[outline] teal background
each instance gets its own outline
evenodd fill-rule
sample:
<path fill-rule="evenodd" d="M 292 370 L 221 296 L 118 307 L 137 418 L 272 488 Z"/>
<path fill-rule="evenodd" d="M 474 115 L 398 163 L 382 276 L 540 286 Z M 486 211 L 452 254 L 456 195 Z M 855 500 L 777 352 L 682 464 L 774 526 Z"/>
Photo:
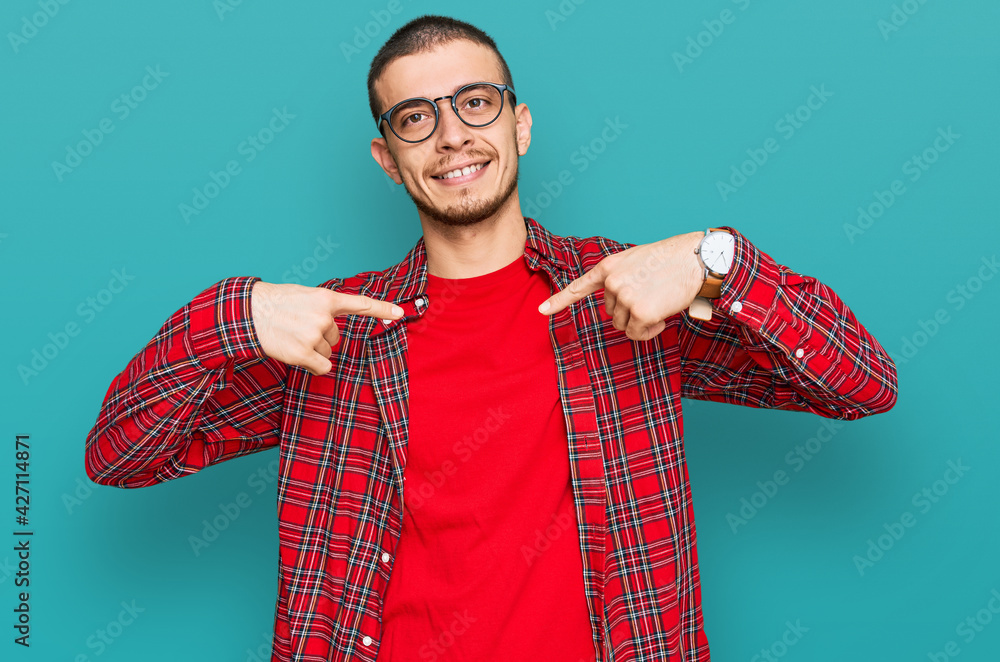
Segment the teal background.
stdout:
<path fill-rule="evenodd" d="M 235 274 L 284 283 L 293 268 L 309 270 L 307 285 L 393 264 L 421 233 L 411 201 L 372 162 L 365 78 L 370 59 L 393 30 L 420 13 L 445 13 L 476 23 L 493 35 L 511 66 L 519 99 L 533 110 L 533 143 L 521 166 L 521 198 L 537 204 L 537 219 L 554 232 L 643 243 L 712 225 L 732 224 L 778 262 L 828 283 L 899 362 L 900 400 L 887 414 L 844 424 L 797 473 L 786 456 L 818 433 L 824 418 L 685 400 L 687 445 L 698 527 L 706 630 L 715 660 L 755 660 L 763 648 L 788 660 L 943 660 L 950 640 L 964 662 L 1000 660 L 1000 615 L 982 611 L 980 631 L 955 629 L 1000 591 L 1000 475 L 995 414 L 999 283 L 992 276 L 967 300 L 954 293 L 998 252 L 998 85 L 1000 4 L 985 1 L 895 3 L 917 11 L 897 30 L 882 34 L 894 2 L 580 2 L 516 2 L 472 8 L 468 3 L 408 1 L 394 15 L 386 3 L 244 2 L 221 14 L 211 1 L 167 3 L 69 2 L 22 44 L 11 39 L 40 8 L 37 0 L 7 0 L 0 8 L 0 131 L 0 255 L 3 301 L 2 422 L 9 533 L 13 526 L 14 434 L 31 434 L 31 648 L 12 644 L 14 536 L 0 546 L 4 637 L 0 657 L 12 660 L 246 660 L 270 638 L 276 587 L 277 540 L 273 449 L 147 489 L 123 490 L 89 484 L 83 468 L 84 441 L 112 379 L 170 315 L 211 283 Z M 188 224 L 177 209 L 232 159 L 242 171 Z M 198 556 L 188 540 L 242 492 L 253 502 Z M 52 166 L 106 117 L 115 129 L 60 182 Z M 898 178 L 906 189 L 874 224 L 850 238 L 843 227 Z M 770 138 L 780 147 L 735 193 L 723 197 L 717 185 Z M 854 559 L 908 511 L 916 521 L 873 566 L 859 570 Z M 735 532 L 727 519 L 780 469 L 790 480 Z M 903 170 L 948 126 L 961 137 L 915 182 Z M 266 125 L 276 107 L 296 116 L 250 163 L 240 143 Z M 141 82 L 148 65 L 169 74 L 124 119 L 111 104 Z M 791 137 L 775 126 L 823 85 L 832 95 Z M 79 330 L 37 374 L 24 378 L 17 371 L 71 322 Z M 944 477 L 949 460 L 969 468 L 925 513 L 912 498 Z M 581 173 L 579 151 L 615 119 L 627 126 Z M 145 610 L 103 649 L 94 634 L 117 618 L 125 601 Z M 107 287 L 116 269 L 133 278 L 98 311 L 86 302 Z M 350 58 L 343 49 L 374 16 L 389 21 Z M 791 622 L 808 629 L 790 649 L 774 648 Z M 310 263 L 319 236 L 339 244 L 331 258 Z M 702 31 L 703 52 L 681 67 L 675 60 Z M 544 197 L 564 169 L 574 178 L 554 199 Z M 728 8 L 732 23 L 712 25 Z"/>

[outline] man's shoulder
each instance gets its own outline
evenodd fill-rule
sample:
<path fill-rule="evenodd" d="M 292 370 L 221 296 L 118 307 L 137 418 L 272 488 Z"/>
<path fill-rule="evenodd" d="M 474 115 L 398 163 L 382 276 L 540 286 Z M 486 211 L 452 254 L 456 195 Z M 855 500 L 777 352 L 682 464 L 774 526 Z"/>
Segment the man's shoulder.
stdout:
<path fill-rule="evenodd" d="M 347 294 L 369 296 L 375 298 L 380 298 L 392 291 L 402 289 L 408 285 L 412 285 L 417 280 L 419 267 L 425 261 L 421 238 L 403 257 L 399 262 L 383 269 L 362 271 L 352 276 L 333 278 L 317 285 Z"/>
<path fill-rule="evenodd" d="M 618 241 L 601 235 L 583 237 L 572 235 L 561 236 L 552 234 L 550 240 L 553 258 L 564 262 L 571 268 L 583 271 L 588 270 L 609 255 L 628 249 L 635 244 Z"/>
<path fill-rule="evenodd" d="M 569 236 L 565 238 L 571 245 L 574 250 L 580 254 L 601 253 L 599 254 L 606 255 L 622 251 L 634 245 L 629 243 L 619 241 L 600 235 L 593 235 L 595 236 L 583 237 Z"/>
<path fill-rule="evenodd" d="M 391 283 L 399 277 L 400 267 L 404 264 L 401 262 L 381 270 L 373 270 L 360 272 L 352 276 L 332 278 L 318 285 L 319 287 L 323 287 L 347 294 L 371 296 L 384 293 L 389 287 Z"/>

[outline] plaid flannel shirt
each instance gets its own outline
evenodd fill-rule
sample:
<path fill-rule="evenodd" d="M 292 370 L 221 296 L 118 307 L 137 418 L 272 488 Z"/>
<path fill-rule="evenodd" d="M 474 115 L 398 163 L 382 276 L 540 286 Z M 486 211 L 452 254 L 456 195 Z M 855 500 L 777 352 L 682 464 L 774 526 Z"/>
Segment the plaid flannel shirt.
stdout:
<path fill-rule="evenodd" d="M 427 314 L 425 246 L 421 237 L 402 262 L 386 270 L 326 281 L 321 287 L 397 302 L 407 313 L 392 322 L 351 315 L 336 319 L 342 335 L 329 375 L 317 376 L 265 356 L 250 317 L 253 277 L 230 277 L 208 288 L 172 316 L 112 382 L 85 448 L 86 473 L 98 484 L 134 488 L 170 480 L 235 457 L 279 446 L 278 521 L 280 547 L 272 661 L 374 661 L 377 656 L 383 600 L 401 530 L 407 443 L 407 324 Z M 549 324 L 568 439 L 571 476 L 596 659 L 701 662 L 710 660 L 703 628 L 692 503 L 683 444 L 682 397 L 752 406 L 814 412 L 828 418 L 853 419 L 891 409 L 897 396 L 896 369 L 890 357 L 831 289 L 776 262 L 729 226 L 736 240 L 735 258 L 709 322 L 692 319 L 685 311 L 668 318 L 665 330 L 647 342 L 635 342 L 613 327 L 599 292 L 552 316 Z M 555 292 L 596 265 L 604 257 L 632 246 L 600 237 L 559 237 L 527 217 L 526 264 L 545 271 Z"/>

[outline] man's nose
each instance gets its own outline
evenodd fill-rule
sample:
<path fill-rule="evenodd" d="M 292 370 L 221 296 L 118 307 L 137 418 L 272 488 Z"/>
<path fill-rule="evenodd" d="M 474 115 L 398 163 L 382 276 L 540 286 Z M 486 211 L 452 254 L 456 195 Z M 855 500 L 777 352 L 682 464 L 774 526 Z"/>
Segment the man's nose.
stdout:
<path fill-rule="evenodd" d="M 472 129 L 460 119 L 449 101 L 439 100 L 439 118 L 436 138 L 440 147 L 457 149 L 472 141 L 473 137 Z"/>

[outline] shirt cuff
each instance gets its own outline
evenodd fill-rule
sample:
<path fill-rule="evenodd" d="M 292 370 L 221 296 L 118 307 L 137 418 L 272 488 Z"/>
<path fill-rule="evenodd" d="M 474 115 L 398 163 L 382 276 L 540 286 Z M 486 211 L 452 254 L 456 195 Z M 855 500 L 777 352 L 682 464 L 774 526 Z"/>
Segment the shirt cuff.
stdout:
<path fill-rule="evenodd" d="M 197 295 L 190 304 L 189 331 L 195 357 L 206 369 L 216 369 L 235 359 L 249 359 L 266 358 L 253 324 L 251 302 L 252 286 L 261 278 L 255 277 L 230 277 L 217 283 Z"/>
<path fill-rule="evenodd" d="M 787 268 L 756 247 L 740 233 L 731 227 L 722 227 L 734 235 L 735 249 L 733 263 L 722 284 L 720 296 L 712 301 L 713 308 L 736 320 L 751 332 L 745 340 L 769 351 L 778 351 L 800 370 L 823 375 L 831 364 L 831 357 L 825 355 L 823 334 L 814 332 L 813 326 L 788 305 L 795 300 L 795 296 L 782 295 L 781 288 L 788 287 L 796 288 L 812 280 Z"/>
<path fill-rule="evenodd" d="M 723 281 L 719 297 L 711 300 L 714 310 L 722 312 L 748 325 L 757 331 L 761 331 L 765 319 L 775 300 L 779 281 L 777 266 L 771 258 L 760 251 L 738 231 L 728 226 L 722 226 L 718 228 L 730 232 L 735 239 L 735 250 L 732 264 Z"/>

